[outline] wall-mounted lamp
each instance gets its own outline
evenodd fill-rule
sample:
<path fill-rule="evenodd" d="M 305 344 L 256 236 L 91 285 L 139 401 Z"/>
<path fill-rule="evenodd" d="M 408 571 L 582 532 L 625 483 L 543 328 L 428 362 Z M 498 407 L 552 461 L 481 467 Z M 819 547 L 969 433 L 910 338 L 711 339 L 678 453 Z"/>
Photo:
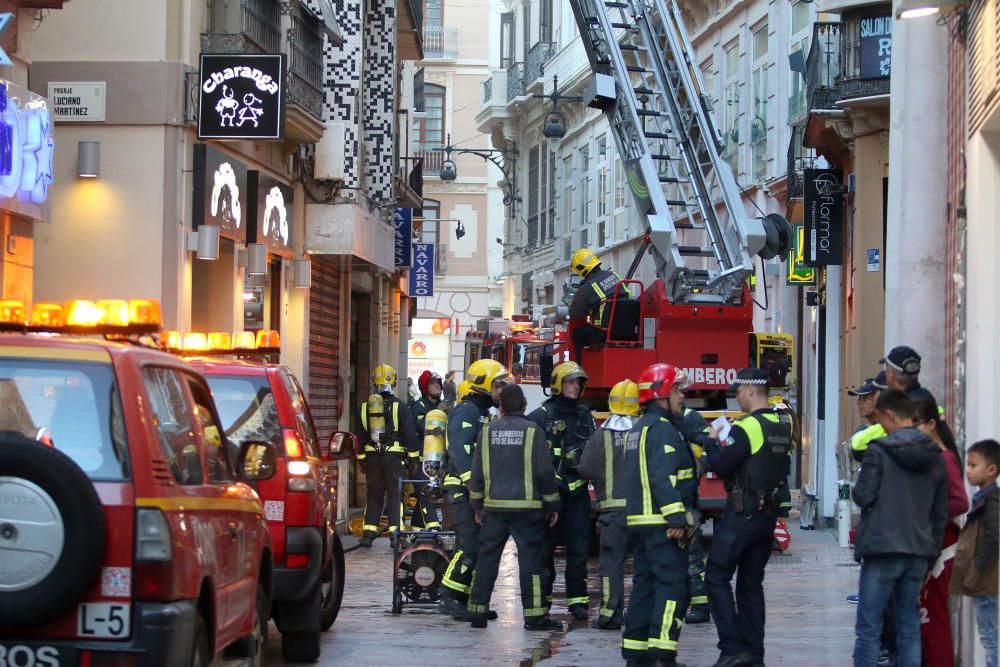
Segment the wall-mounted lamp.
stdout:
<path fill-rule="evenodd" d="M 247 243 L 248 250 L 247 273 L 252 276 L 255 275 L 266 275 L 267 271 L 267 248 L 265 244 L 259 243 Z"/>
<path fill-rule="evenodd" d="M 906 19 L 917 18 L 963 8 L 969 5 L 968 0 L 902 0 L 896 11 L 896 18 L 901 19 Z"/>
<path fill-rule="evenodd" d="M 80 141 L 78 144 L 78 160 L 77 171 L 78 177 L 85 178 L 96 178 L 100 176 L 100 142 Z"/>
<path fill-rule="evenodd" d="M 219 257 L 219 226 L 201 224 L 196 231 L 187 232 L 186 250 L 196 252 L 196 258 L 203 260 L 217 260 Z"/>
<path fill-rule="evenodd" d="M 293 286 L 296 288 L 311 288 L 311 261 L 308 257 L 303 259 L 297 259 L 293 260 Z"/>

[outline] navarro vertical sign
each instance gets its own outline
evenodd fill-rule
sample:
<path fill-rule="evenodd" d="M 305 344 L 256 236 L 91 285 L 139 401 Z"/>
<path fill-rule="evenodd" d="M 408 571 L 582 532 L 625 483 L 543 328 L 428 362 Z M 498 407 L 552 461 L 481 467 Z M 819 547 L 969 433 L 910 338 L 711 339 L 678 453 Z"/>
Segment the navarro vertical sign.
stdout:
<path fill-rule="evenodd" d="M 412 247 L 413 253 L 413 267 L 410 273 L 409 292 L 409 297 L 426 297 L 433 296 L 434 258 L 434 244 L 414 243 Z"/>
<path fill-rule="evenodd" d="M 842 181 L 843 177 L 842 171 L 838 169 L 804 169 L 804 180 L 805 266 L 841 265 L 843 261 L 844 223 L 844 202 Z"/>
<path fill-rule="evenodd" d="M 412 229 L 412 209 L 406 208 L 396 208 L 393 219 L 394 235 L 394 267 L 411 267 Z"/>

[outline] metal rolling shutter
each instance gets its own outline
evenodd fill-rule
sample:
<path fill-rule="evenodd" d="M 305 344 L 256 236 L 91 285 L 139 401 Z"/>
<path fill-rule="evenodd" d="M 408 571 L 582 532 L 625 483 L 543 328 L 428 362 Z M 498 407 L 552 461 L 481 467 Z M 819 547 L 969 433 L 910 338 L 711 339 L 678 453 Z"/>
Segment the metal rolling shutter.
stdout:
<path fill-rule="evenodd" d="M 976 133 L 1000 102 L 1000 0 L 977 0 L 970 11 L 969 30 L 969 61 L 968 82 L 969 88 L 968 127 L 969 137 Z"/>
<path fill-rule="evenodd" d="M 335 259 L 312 256 L 312 283 L 310 291 L 310 320 L 308 350 L 309 377 L 308 388 L 310 407 L 321 443 L 329 438 L 331 433 L 337 429 L 337 423 L 342 411 L 343 401 L 339 377 L 340 323 L 340 288 L 341 272 Z"/>

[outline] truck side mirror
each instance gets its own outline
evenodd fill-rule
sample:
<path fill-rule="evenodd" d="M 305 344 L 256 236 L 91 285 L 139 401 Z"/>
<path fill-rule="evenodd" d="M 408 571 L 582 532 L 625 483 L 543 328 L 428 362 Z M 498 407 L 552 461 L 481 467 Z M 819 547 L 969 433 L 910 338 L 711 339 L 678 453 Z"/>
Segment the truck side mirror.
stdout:
<path fill-rule="evenodd" d="M 240 447 L 238 466 L 245 480 L 256 481 L 269 479 L 275 475 L 277 466 L 277 448 L 273 443 L 258 441 L 244 441 Z"/>
<path fill-rule="evenodd" d="M 335 431 L 331 436 L 324 456 L 324 460 L 329 462 L 334 460 L 350 458 L 358 452 L 359 448 L 359 442 L 357 436 L 351 432 L 341 431 Z"/>

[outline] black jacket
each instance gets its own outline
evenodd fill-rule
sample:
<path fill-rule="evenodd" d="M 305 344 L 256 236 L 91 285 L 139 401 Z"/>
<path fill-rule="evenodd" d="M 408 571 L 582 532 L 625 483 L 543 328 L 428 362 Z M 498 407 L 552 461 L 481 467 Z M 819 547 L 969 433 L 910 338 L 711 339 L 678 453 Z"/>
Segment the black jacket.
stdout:
<path fill-rule="evenodd" d="M 489 419 L 489 412 L 492 402 L 490 398 L 480 394 L 472 394 L 457 405 L 449 415 L 447 431 L 448 473 L 444 485 L 448 487 L 465 486 L 471 475 L 474 450 L 483 426 Z"/>
<path fill-rule="evenodd" d="M 620 277 L 612 271 L 600 268 L 595 268 L 587 276 L 577 289 L 569 308 L 569 317 L 573 320 L 584 320 L 588 314 L 593 315 L 597 326 L 606 326 L 599 305 L 606 299 L 611 299 L 615 292 L 615 286 L 618 285 L 617 291 L 620 298 L 628 298 L 628 293 L 624 285 L 619 285 Z"/>
<path fill-rule="evenodd" d="M 582 478 L 591 480 L 595 488 L 597 505 L 600 510 L 625 510 L 624 458 L 624 449 L 629 430 L 613 430 L 602 426 L 596 430 L 584 449 L 577 472 Z M 627 425 L 629 420 L 634 423 L 637 419 L 613 415 L 608 420 L 617 420 Z"/>
<path fill-rule="evenodd" d="M 428 396 L 422 396 L 411 404 L 412 418 L 419 441 L 422 447 L 425 431 L 425 422 L 426 414 L 432 410 L 437 409 L 443 409 L 441 400 L 435 401 Z"/>
<path fill-rule="evenodd" d="M 545 401 L 541 406 L 529 414 L 527 418 L 540 426 L 545 432 L 560 489 L 573 494 L 586 492 L 586 484 L 576 470 L 584 447 L 597 427 L 589 409 L 577 400 L 570 400 L 560 396 L 554 396 Z"/>
<path fill-rule="evenodd" d="M 422 441 L 418 441 L 417 434 L 413 424 L 411 412 L 406 404 L 401 401 L 394 395 L 382 394 L 387 433 L 386 452 L 390 454 L 402 456 L 412 460 L 418 460 L 422 453 Z M 368 431 L 367 400 L 362 406 L 358 421 L 360 434 L 363 445 L 357 456 L 358 460 L 364 460 L 367 454 L 375 453 L 379 450 Z"/>
<path fill-rule="evenodd" d="M 938 446 L 925 434 L 913 427 L 906 427 L 871 443 L 864 458 L 852 496 L 862 511 L 855 544 L 855 558 L 859 561 L 866 557 L 885 555 L 912 555 L 925 557 L 933 564 L 939 555 L 947 521 L 947 483 L 945 465 Z"/>
<path fill-rule="evenodd" d="M 504 416 L 484 426 L 473 456 L 471 478 L 468 484 L 470 502 L 474 508 L 498 511 L 527 511 L 534 510 L 559 511 L 559 497 L 555 476 L 542 428 L 521 414 Z"/>

